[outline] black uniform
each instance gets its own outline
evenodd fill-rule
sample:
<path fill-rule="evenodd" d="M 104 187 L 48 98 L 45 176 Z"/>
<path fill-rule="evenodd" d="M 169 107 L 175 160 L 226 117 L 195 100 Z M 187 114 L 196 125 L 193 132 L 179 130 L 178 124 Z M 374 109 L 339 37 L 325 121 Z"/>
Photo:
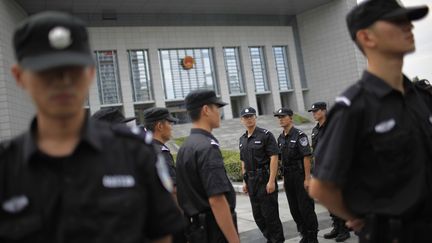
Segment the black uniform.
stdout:
<path fill-rule="evenodd" d="M 175 186 L 176 182 L 176 170 L 174 162 L 173 157 L 169 149 L 166 145 L 155 139 L 154 138 L 153 142 L 156 148 L 156 150 L 160 152 L 164 159 L 167 165 L 169 174 Z"/>
<path fill-rule="evenodd" d="M 346 221 L 341 218 L 331 213 L 330 214 L 331 219 L 332 217 L 333 225 L 333 229 L 329 232 L 323 235 L 327 239 L 336 238 L 335 240 L 339 242 L 344 240 L 345 239 L 350 237 L 349 233 L 349 229 L 346 226 Z M 323 135 L 326 124 L 326 122 L 325 122 L 320 126 L 319 122 L 318 124 L 313 128 L 311 136 L 312 140 L 312 148 L 315 153 L 318 143 Z M 315 156 L 314 159 L 314 168 L 318 166 L 320 166 L 316 164 Z"/>
<path fill-rule="evenodd" d="M 323 130 L 326 124 L 324 122 L 320 127 L 320 125 L 318 122 L 317 124 L 312 130 L 311 138 L 312 142 L 312 149 L 315 150 L 317 146 L 319 140 L 323 133 Z"/>
<path fill-rule="evenodd" d="M 345 204 L 352 213 L 359 217 L 368 219 L 361 236 L 368 234 L 377 234 L 374 242 L 385 242 L 384 237 L 398 237 L 398 234 L 403 234 L 410 239 L 406 242 L 422 242 L 426 239 L 430 239 L 430 232 L 432 228 L 431 186 L 432 140 L 432 96 L 424 90 L 415 87 L 405 76 L 403 82 L 405 94 L 393 89 L 382 80 L 368 72 L 364 72 L 363 76 L 360 81 L 351 87 L 336 99 L 337 102 L 329 114 L 326 131 L 316 151 L 316 159 L 319 165 L 314 175 L 320 180 L 333 182 L 341 188 Z M 418 229 L 417 224 L 421 225 L 423 230 Z"/>
<path fill-rule="evenodd" d="M 9 144 L 3 144 L 4 150 L 0 152 L 0 242 L 111 242 L 145 242 L 182 230 L 181 215 L 174 202 L 171 195 L 163 185 L 169 185 L 162 180 L 168 172 L 156 168 L 164 161 L 157 159 L 152 146 L 144 143 L 142 139 L 123 126 L 115 127 L 90 119 L 84 125 L 79 143 L 71 155 L 62 157 L 49 156 L 38 149 L 35 135 L 37 124 L 33 121 L 30 131 L 14 139 Z"/>
<path fill-rule="evenodd" d="M 284 237 L 282 224 L 279 217 L 278 202 L 278 195 L 277 182 L 275 182 L 276 188 L 274 192 L 270 194 L 267 194 L 266 188 L 269 178 L 270 157 L 274 155 L 278 155 L 278 148 L 273 134 L 267 130 L 262 128 L 257 127 L 249 138 L 247 132 L 240 137 L 239 145 L 240 153 L 240 159 L 244 162 L 246 171 L 245 176 L 245 181 L 246 181 L 254 218 L 256 223 L 263 234 L 267 238 L 268 242 L 284 242 Z"/>
<path fill-rule="evenodd" d="M 179 204 L 184 211 L 185 216 L 189 219 L 191 223 L 188 227 L 187 232 L 191 243 L 201 243 L 195 236 L 204 237 L 203 241 L 212 242 L 227 242 L 222 232 L 216 222 L 210 207 L 208 199 L 213 196 L 221 194 L 225 195 L 232 212 L 235 222 L 235 209 L 236 199 L 234 190 L 230 181 L 226 173 L 222 156 L 217 139 L 210 133 L 201 129 L 191 129 L 191 133 L 179 150 L 177 157 L 176 167 L 177 177 L 177 195 Z M 204 226 L 206 232 L 200 232 L 202 226 Z"/>
<path fill-rule="evenodd" d="M 282 132 L 278 138 L 278 142 L 280 150 L 283 169 L 285 192 L 288 200 L 290 211 L 297 226 L 298 231 L 302 233 L 302 235 L 309 239 L 316 239 L 316 235 L 318 230 L 318 226 L 317 217 L 314 211 L 314 202 L 308 195 L 304 187 L 305 174 L 304 173 L 304 157 L 312 155 L 308 140 L 307 135 L 300 130 L 294 127 L 292 127 L 286 136 Z"/>

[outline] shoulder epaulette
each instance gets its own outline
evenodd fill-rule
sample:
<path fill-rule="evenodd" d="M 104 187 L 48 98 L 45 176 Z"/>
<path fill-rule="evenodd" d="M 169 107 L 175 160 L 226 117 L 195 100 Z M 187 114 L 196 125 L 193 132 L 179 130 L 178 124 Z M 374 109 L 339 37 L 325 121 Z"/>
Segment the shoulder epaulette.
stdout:
<path fill-rule="evenodd" d="M 262 132 L 266 134 L 270 133 L 269 132 L 269 130 L 261 128 L 260 127 L 261 131 Z"/>
<path fill-rule="evenodd" d="M 120 125 L 115 125 L 111 126 L 111 128 L 115 134 L 126 137 L 137 139 L 141 141 L 143 141 L 147 144 L 152 144 L 153 138 L 152 133 L 148 131 L 144 131 L 137 127 L 133 127 L 131 128 L 122 124 Z"/>
<path fill-rule="evenodd" d="M 4 151 L 5 151 L 9 148 L 11 144 L 11 140 L 5 140 L 7 141 L 2 141 L 0 144 L 0 154 Z"/>
<path fill-rule="evenodd" d="M 422 90 L 424 90 L 430 93 L 431 95 L 432 93 L 432 86 L 428 80 L 424 79 L 420 80 L 415 82 L 413 82 L 414 86 Z"/>
<path fill-rule="evenodd" d="M 353 100 L 357 97 L 361 90 L 361 87 L 360 82 L 357 82 L 357 83 L 351 86 L 340 95 L 335 98 L 335 104 L 338 105 L 347 106 L 347 107 L 351 105 Z"/>
<path fill-rule="evenodd" d="M 161 151 L 165 151 L 170 152 L 169 148 L 165 145 L 162 145 L 161 147 Z"/>

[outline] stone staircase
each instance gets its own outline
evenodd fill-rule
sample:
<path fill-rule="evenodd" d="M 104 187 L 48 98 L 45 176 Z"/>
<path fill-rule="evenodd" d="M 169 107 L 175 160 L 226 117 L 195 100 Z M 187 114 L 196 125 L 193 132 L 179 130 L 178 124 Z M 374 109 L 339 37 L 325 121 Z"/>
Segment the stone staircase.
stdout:
<path fill-rule="evenodd" d="M 213 130 L 213 135 L 220 141 L 221 149 L 232 150 L 238 150 L 238 144 L 239 138 L 245 131 L 245 129 L 241 123 L 239 118 L 235 118 L 237 119 L 222 120 L 220 128 Z M 270 130 L 277 139 L 282 130 L 280 127 L 277 119 L 271 115 L 265 115 L 257 117 L 257 126 Z M 189 135 L 192 124 L 179 124 L 173 126 L 173 138 L 185 137 Z M 315 123 L 304 123 L 306 124 L 294 125 L 303 131 L 310 137 L 312 129 L 315 125 Z M 177 153 L 178 148 L 177 147 L 172 140 L 168 144 L 168 145 L 173 153 Z M 310 113 L 300 114 L 300 115 L 304 116 L 311 120 Z"/>

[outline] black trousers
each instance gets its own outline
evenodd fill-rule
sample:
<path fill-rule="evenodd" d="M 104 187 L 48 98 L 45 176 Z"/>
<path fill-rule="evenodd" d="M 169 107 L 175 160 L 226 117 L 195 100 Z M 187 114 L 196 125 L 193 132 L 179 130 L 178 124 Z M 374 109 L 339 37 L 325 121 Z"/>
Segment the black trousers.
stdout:
<path fill-rule="evenodd" d="M 254 184 L 249 190 L 249 196 L 252 208 L 253 216 L 258 227 L 263 234 L 267 241 L 273 243 L 280 243 L 284 242 L 285 238 L 284 237 L 282 224 L 279 217 L 278 198 L 277 182 L 275 192 L 267 195 L 266 187 L 268 180 L 264 179 L 256 179 L 248 180 L 249 185 Z"/>
<path fill-rule="evenodd" d="M 372 220 L 365 218 L 365 225 L 362 230 L 358 233 L 359 239 L 359 243 L 391 243 L 395 242 L 402 243 L 428 243 L 432 242 L 432 219 L 422 220 L 410 222 L 397 221 L 386 218 L 377 217 Z"/>
<path fill-rule="evenodd" d="M 314 210 L 314 201 L 309 196 L 306 191 L 304 187 L 304 172 L 299 169 L 298 170 L 288 171 L 284 172 L 284 183 L 285 191 L 289 205 L 290 211 L 293 218 L 297 225 L 297 230 L 304 235 L 311 232 L 318 232 L 318 222 L 317 217 Z"/>

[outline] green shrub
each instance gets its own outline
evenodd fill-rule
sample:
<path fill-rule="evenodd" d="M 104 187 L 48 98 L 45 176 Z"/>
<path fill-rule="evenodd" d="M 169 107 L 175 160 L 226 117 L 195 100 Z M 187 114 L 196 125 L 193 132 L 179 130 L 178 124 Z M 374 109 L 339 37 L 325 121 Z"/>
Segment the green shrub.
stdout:
<path fill-rule="evenodd" d="M 222 150 L 222 155 L 224 160 L 225 168 L 227 172 L 229 178 L 234 181 L 242 181 L 241 165 L 240 158 L 240 154 L 238 151 Z"/>
<path fill-rule="evenodd" d="M 187 137 L 178 137 L 180 138 L 175 138 L 174 140 L 175 144 L 179 146 L 179 147 L 183 144 Z"/>
<path fill-rule="evenodd" d="M 293 120 L 294 124 L 298 124 L 297 125 L 305 123 L 309 123 L 310 121 L 310 120 L 297 114 L 294 114 L 293 116 Z"/>

